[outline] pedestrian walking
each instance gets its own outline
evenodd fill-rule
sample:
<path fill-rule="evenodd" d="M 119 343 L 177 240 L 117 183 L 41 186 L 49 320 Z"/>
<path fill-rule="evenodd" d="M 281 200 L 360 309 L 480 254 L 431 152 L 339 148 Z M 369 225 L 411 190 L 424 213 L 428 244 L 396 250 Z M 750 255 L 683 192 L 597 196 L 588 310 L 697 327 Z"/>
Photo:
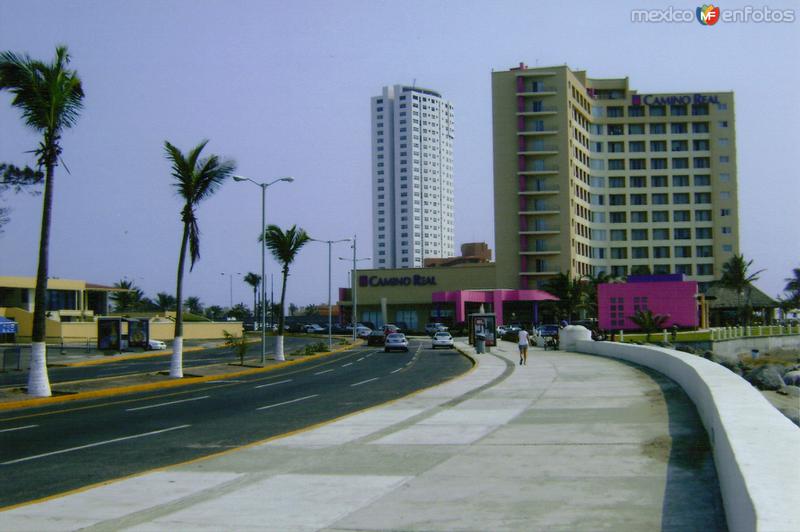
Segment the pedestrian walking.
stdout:
<path fill-rule="evenodd" d="M 520 355 L 520 365 L 527 365 L 527 357 L 529 342 L 529 335 L 524 327 L 518 332 L 518 344 Z"/>

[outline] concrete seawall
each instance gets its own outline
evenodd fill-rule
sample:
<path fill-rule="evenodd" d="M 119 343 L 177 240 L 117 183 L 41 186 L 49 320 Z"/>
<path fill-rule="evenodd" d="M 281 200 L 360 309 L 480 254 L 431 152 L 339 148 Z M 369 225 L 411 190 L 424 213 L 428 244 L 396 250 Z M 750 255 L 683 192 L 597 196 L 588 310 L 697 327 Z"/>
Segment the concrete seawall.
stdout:
<path fill-rule="evenodd" d="M 616 358 L 654 369 L 678 383 L 694 403 L 706 429 L 712 446 L 729 528 L 733 531 L 785 531 L 797 529 L 795 515 L 800 503 L 800 478 L 796 473 L 796 461 L 800 443 L 800 429 L 780 413 L 749 383 L 720 365 L 697 356 L 659 347 L 592 341 L 586 328 L 573 326 L 565 328 L 561 337 L 561 349 Z"/>

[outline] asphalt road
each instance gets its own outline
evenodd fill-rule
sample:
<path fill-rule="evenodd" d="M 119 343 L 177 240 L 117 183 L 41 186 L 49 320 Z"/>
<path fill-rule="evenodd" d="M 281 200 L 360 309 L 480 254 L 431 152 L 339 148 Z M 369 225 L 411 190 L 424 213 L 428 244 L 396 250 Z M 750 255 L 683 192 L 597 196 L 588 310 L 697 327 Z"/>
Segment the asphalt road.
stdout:
<path fill-rule="evenodd" d="M 468 370 L 472 364 L 467 358 L 452 350 L 430 350 L 430 341 L 412 340 L 409 353 L 384 353 L 382 349 L 363 347 L 255 376 L 197 384 L 174 391 L 123 396 L 12 412 L 0 418 L 0 491 L 0 508 L 164 466 L 175 464 L 293 431 L 376 405 L 443 382 Z"/>
<path fill-rule="evenodd" d="M 154 372 L 168 370 L 170 366 L 170 353 L 162 356 L 114 361 L 110 361 L 96 365 L 73 367 L 61 367 L 54 365 L 48 366 L 48 375 L 51 383 L 61 383 L 73 381 Z M 229 348 L 221 347 L 184 352 L 183 359 L 184 370 L 203 365 L 232 362 L 240 360 Z M 27 385 L 28 369 L 21 371 L 0 372 L 0 388 L 14 388 Z M 301 337 L 286 336 L 284 339 L 286 352 L 293 351 L 311 343 L 328 342 L 318 337 Z M 251 343 L 248 348 L 247 358 L 260 355 L 261 349 L 260 343 Z M 274 354 L 274 337 L 269 337 L 267 343 L 267 354 Z M 57 357 L 50 357 L 51 361 L 57 360 Z"/>

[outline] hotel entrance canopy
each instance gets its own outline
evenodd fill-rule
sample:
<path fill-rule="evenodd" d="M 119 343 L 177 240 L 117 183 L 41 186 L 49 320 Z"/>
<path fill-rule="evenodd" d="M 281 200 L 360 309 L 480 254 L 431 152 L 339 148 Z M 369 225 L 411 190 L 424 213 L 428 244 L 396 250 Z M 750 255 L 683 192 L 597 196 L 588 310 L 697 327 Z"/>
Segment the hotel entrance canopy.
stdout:
<path fill-rule="evenodd" d="M 503 303 L 508 301 L 523 302 L 531 302 L 534 307 L 534 315 L 538 313 L 538 303 L 544 301 L 558 301 L 559 298 L 545 291 L 526 289 L 516 290 L 504 289 L 496 290 L 465 290 L 438 292 L 432 294 L 432 303 L 453 303 L 455 307 L 455 322 L 465 321 L 465 303 L 481 303 L 492 304 L 498 325 L 503 324 Z"/>

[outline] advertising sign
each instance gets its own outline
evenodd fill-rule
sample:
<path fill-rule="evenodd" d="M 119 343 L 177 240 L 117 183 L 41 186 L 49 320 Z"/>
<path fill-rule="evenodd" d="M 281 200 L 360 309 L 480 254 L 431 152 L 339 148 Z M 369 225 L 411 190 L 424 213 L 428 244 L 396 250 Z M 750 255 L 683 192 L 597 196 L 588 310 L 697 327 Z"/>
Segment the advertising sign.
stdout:
<path fill-rule="evenodd" d="M 496 318 L 495 314 L 469 314 L 469 341 L 471 345 L 475 345 L 475 340 L 477 335 L 483 335 L 487 347 L 496 346 Z"/>
<path fill-rule="evenodd" d="M 131 347 L 138 347 L 147 348 L 149 337 L 149 319 L 129 319 L 128 322 L 128 345 Z"/>
<path fill-rule="evenodd" d="M 98 341 L 97 346 L 98 350 L 121 350 L 122 336 L 122 322 L 121 318 L 99 318 L 97 322 L 97 335 Z"/>

